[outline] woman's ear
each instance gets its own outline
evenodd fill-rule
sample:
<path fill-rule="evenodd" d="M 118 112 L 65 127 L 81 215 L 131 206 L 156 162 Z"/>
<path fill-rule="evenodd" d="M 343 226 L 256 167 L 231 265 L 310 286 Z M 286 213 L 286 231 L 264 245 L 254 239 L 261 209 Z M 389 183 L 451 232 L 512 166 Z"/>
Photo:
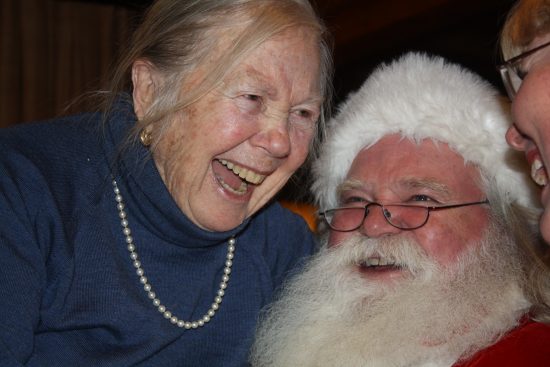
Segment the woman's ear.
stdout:
<path fill-rule="evenodd" d="M 138 120 L 141 120 L 147 113 L 154 99 L 155 93 L 159 85 L 158 75 L 153 65 L 149 62 L 140 58 L 134 62 L 132 66 L 133 99 L 134 105 L 134 110 Z"/>

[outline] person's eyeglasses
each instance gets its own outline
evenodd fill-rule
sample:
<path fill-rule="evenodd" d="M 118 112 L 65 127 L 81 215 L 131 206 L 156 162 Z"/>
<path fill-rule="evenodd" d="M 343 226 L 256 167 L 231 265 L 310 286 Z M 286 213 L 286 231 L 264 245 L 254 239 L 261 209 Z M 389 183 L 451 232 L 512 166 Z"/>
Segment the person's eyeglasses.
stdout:
<path fill-rule="evenodd" d="M 404 230 L 412 230 L 417 229 L 425 225 L 428 221 L 431 212 L 436 211 L 475 205 L 490 204 L 487 199 L 482 201 L 457 204 L 442 206 L 425 206 L 400 204 L 384 205 L 374 202 L 369 203 L 361 207 L 345 207 L 330 209 L 319 213 L 323 218 L 331 229 L 340 232 L 349 232 L 354 231 L 361 227 L 365 219 L 369 215 L 372 206 L 379 206 L 386 221 L 394 227 Z"/>
<path fill-rule="evenodd" d="M 523 80 L 527 73 L 523 71 L 520 68 L 521 61 L 526 57 L 531 55 L 540 50 L 549 46 L 550 46 L 550 42 L 544 44 L 520 54 L 508 60 L 501 64 L 497 67 L 499 71 L 505 88 L 508 95 L 511 100 L 513 100 Z"/>

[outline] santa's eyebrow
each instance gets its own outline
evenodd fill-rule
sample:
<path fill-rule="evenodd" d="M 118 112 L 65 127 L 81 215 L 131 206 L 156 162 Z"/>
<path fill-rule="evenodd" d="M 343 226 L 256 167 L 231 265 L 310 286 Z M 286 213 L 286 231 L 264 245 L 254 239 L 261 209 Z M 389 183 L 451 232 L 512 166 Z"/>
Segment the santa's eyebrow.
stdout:
<path fill-rule="evenodd" d="M 452 193 L 448 186 L 442 183 L 438 180 L 433 178 L 427 178 L 411 177 L 400 180 L 399 185 L 407 189 L 415 190 L 416 189 L 426 189 L 446 198 L 450 197 Z"/>
<path fill-rule="evenodd" d="M 360 180 L 354 179 L 347 179 L 339 185 L 338 184 L 337 190 L 337 194 L 340 195 L 344 192 L 356 189 L 361 189 L 365 187 L 365 183 L 361 182 Z"/>
<path fill-rule="evenodd" d="M 451 198 L 452 192 L 447 185 L 434 178 L 407 177 L 399 181 L 397 185 L 403 189 L 412 191 L 417 190 L 427 190 L 439 196 L 443 199 Z M 358 189 L 361 190 L 366 190 L 370 186 L 366 183 L 356 179 L 348 179 L 337 186 L 337 194 L 341 196 L 344 192 Z"/>

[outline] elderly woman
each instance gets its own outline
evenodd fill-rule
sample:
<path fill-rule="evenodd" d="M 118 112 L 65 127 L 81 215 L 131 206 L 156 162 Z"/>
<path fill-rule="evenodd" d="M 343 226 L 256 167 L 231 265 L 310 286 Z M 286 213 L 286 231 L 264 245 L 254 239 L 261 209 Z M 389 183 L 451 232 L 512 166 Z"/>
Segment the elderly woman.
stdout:
<path fill-rule="evenodd" d="M 500 67 L 501 75 L 508 94 L 512 101 L 512 107 L 515 123 L 507 132 L 506 138 L 510 146 L 525 153 L 528 162 L 531 167 L 531 177 L 542 188 L 541 201 L 545 209 L 540 221 L 541 232 L 546 241 L 550 243 L 550 194 L 548 170 L 550 166 L 550 0 L 519 0 L 510 12 L 501 34 L 501 45 L 502 53 L 506 61 Z"/>
<path fill-rule="evenodd" d="M 331 65 L 323 25 L 306 0 L 158 0 L 151 6 L 114 74 L 103 112 L 79 115 L 45 123 L 27 124 L 0 132 L 0 323 L 0 366 L 240 366 L 246 359 L 258 311 L 267 303 L 285 275 L 313 250 L 315 244 L 304 220 L 269 201 L 304 162 L 322 123 Z"/>

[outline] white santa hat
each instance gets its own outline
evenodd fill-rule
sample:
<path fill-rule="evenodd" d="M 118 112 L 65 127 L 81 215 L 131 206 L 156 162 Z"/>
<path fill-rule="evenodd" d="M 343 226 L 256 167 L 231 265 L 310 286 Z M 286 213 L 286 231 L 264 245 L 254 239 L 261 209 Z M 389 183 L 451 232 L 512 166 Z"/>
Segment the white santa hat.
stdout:
<path fill-rule="evenodd" d="M 467 161 L 478 166 L 483 177 L 495 187 L 506 201 L 534 207 L 537 201 L 534 186 L 528 176 L 524 158 L 520 157 L 507 146 L 504 133 L 511 124 L 509 105 L 492 86 L 477 75 L 458 65 L 450 63 L 440 57 L 416 53 L 410 53 L 389 64 L 385 64 L 376 69 L 359 90 L 349 96 L 335 117 L 329 122 L 328 139 L 324 144 L 319 157 L 313 165 L 314 180 L 312 189 L 321 210 L 338 206 L 337 188 L 344 180 L 354 159 L 362 149 L 371 146 L 384 136 L 397 133 L 417 141 L 428 138 L 446 143 Z"/>

